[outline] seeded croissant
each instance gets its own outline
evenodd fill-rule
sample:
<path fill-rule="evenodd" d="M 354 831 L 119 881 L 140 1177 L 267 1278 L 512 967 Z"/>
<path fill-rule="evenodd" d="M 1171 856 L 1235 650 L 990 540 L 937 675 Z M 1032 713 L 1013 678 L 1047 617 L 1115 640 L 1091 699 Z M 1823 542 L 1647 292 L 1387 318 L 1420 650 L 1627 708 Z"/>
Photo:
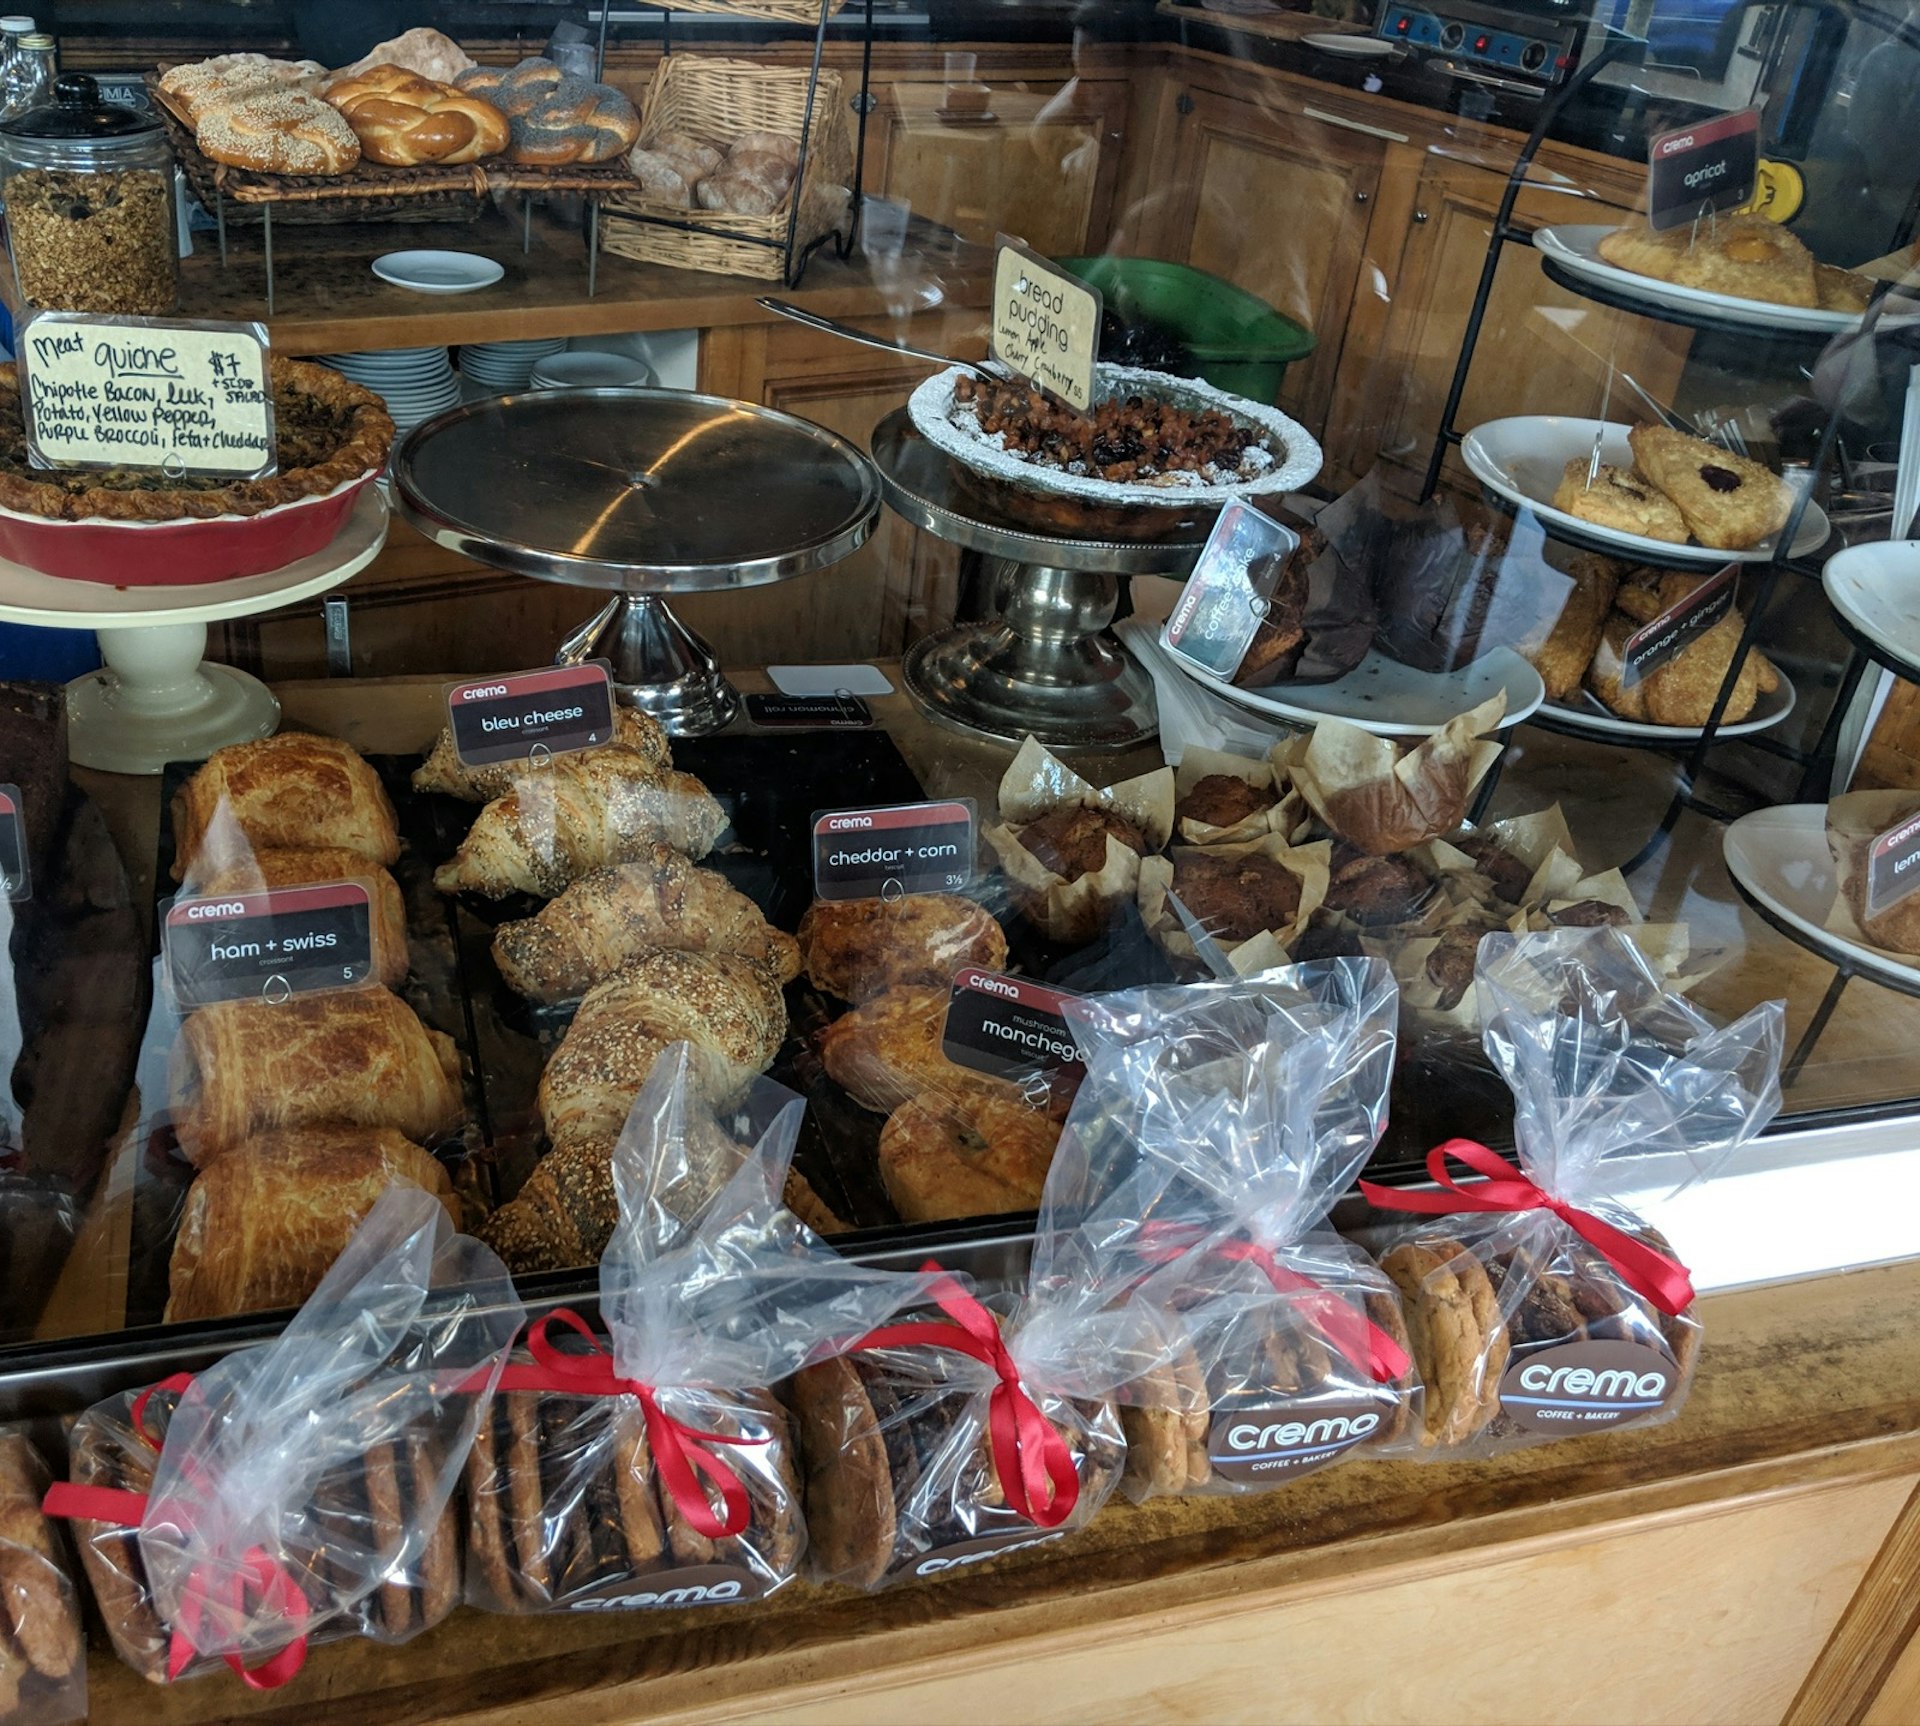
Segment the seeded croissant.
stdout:
<path fill-rule="evenodd" d="M 531 919 L 504 924 L 496 934 L 492 951 L 503 978 L 517 993 L 540 1002 L 575 999 L 615 970 L 654 947 L 709 954 L 729 953 L 763 962 L 783 984 L 798 974 L 799 954 L 794 938 L 771 927 L 753 902 L 713 871 L 701 869 L 662 843 L 641 860 L 597 870 L 575 882 Z"/>
<path fill-rule="evenodd" d="M 698 778 L 675 771 L 662 776 L 647 755 L 620 746 L 559 758 L 546 769 L 520 779 L 513 790 L 485 805 L 453 858 L 435 872 L 435 886 L 444 892 L 469 891 L 496 898 L 515 891 L 551 898 L 594 869 L 650 856 L 654 846 L 662 843 L 691 858 L 705 855 L 728 823 L 721 807 Z"/>

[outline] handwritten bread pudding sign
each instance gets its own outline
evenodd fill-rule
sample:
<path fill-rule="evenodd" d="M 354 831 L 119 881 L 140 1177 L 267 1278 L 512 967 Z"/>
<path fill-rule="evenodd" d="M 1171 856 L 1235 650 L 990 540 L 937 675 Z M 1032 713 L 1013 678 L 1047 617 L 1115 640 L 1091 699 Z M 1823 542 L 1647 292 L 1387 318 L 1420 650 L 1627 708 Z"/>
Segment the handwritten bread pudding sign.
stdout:
<path fill-rule="evenodd" d="M 268 333 L 263 323 L 184 322 L 44 311 L 21 326 L 16 350 L 31 461 L 39 467 L 151 468 L 175 476 L 191 471 L 254 478 L 276 471 L 274 411 L 267 366 Z"/>
<path fill-rule="evenodd" d="M 1092 405 L 1094 362 L 1102 316 L 1101 294 L 1004 235 L 999 238 L 996 260 L 990 351 L 993 357 L 1032 383 L 1083 412 Z"/>

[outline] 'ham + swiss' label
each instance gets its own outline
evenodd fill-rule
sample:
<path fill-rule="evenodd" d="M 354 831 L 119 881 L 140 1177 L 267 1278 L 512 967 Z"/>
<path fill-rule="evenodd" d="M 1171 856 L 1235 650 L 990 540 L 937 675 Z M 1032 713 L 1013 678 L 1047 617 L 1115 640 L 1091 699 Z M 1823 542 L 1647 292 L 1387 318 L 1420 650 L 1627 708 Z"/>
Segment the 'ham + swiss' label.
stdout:
<path fill-rule="evenodd" d="M 167 978 L 182 1011 L 220 1001 L 247 998 L 284 999 L 287 995 L 357 987 L 373 980 L 371 903 L 367 886 L 353 882 L 337 882 L 218 896 L 177 898 L 166 912 L 163 928 Z"/>

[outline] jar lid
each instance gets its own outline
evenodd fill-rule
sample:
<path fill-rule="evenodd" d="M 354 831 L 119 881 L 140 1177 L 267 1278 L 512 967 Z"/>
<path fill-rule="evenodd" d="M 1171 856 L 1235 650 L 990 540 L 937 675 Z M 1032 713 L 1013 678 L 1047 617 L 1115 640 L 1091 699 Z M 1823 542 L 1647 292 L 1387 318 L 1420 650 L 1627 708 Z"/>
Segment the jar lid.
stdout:
<path fill-rule="evenodd" d="M 32 17 L 23 15 L 0 15 L 0 32 L 18 36 L 33 32 L 37 25 Z"/>
<path fill-rule="evenodd" d="M 0 125 L 0 134 L 15 138 L 100 142 L 160 132 L 162 123 L 154 115 L 100 100 L 97 80 L 84 73 L 63 73 L 54 82 L 52 103 L 34 107 Z"/>

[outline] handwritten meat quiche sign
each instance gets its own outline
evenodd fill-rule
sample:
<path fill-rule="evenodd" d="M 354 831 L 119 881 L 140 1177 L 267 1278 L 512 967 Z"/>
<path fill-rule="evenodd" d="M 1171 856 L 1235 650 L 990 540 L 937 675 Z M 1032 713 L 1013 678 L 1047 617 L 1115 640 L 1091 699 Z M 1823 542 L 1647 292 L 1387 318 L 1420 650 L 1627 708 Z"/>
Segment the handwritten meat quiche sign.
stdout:
<path fill-rule="evenodd" d="M 267 374 L 267 334 L 264 325 L 181 322 L 49 312 L 30 317 L 19 332 L 17 352 L 30 458 L 39 467 L 153 468 L 175 475 L 193 471 L 251 478 L 275 471 L 274 407 Z"/>

